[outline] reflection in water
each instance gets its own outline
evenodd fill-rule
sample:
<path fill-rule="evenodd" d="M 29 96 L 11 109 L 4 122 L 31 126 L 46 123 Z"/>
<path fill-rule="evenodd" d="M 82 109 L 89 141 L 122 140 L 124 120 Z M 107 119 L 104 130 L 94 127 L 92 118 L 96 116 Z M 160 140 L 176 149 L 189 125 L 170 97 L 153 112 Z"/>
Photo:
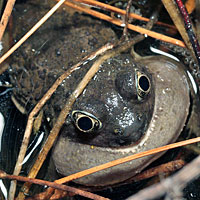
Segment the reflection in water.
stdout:
<path fill-rule="evenodd" d="M 8 193 L 6 188 L 2 180 L 0 180 L 0 188 L 3 194 L 5 199 L 7 199 Z"/>
<path fill-rule="evenodd" d="M 0 153 L 1 151 L 1 146 L 2 136 L 5 124 L 5 121 L 3 116 L 1 112 L 0 115 Z"/>
<path fill-rule="evenodd" d="M 40 137 L 36 139 L 36 144 L 34 144 L 35 140 L 29 145 L 30 150 L 31 149 L 30 153 L 28 153 L 28 154 L 24 159 L 22 164 L 25 164 L 29 159 L 33 153 L 34 151 L 39 145 L 42 141 L 44 137 L 44 132 L 43 132 L 38 136 Z"/>
<path fill-rule="evenodd" d="M 1 112 L 0 115 L 0 153 L 1 151 L 1 144 L 3 132 L 5 124 L 5 121 L 3 116 Z M 6 200 L 7 198 L 7 191 L 5 185 L 4 185 L 2 180 L 0 180 L 0 187 L 3 194 L 5 198 Z"/>
<path fill-rule="evenodd" d="M 14 105 L 11 100 L 12 90 L 11 88 L 1 87 L 1 85 L 8 85 L 5 83 L 9 83 L 9 79 L 7 73 L 0 76 L 0 169 L 12 175 L 16 161 L 20 147 L 26 125 L 27 117 L 19 112 Z M 32 163 L 34 158 L 36 154 L 40 149 L 41 145 L 41 141 L 43 141 L 44 137 L 44 132 L 42 132 L 37 134 L 33 134 L 28 149 L 26 157 L 24 161 L 23 169 L 21 175 L 26 175 L 29 168 Z M 0 199 L 7 199 L 7 190 L 9 187 L 10 181 L 6 180 L 0 180 Z"/>

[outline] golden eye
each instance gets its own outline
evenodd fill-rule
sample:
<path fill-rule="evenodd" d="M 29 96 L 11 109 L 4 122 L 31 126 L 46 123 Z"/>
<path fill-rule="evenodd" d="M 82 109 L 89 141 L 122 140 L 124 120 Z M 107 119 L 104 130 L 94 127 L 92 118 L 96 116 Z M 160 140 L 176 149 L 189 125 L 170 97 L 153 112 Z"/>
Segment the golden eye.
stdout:
<path fill-rule="evenodd" d="M 140 100 L 141 100 L 149 93 L 151 86 L 150 80 L 145 74 L 140 72 L 141 71 L 136 71 L 136 75 L 135 79 L 136 83 L 136 88 L 139 101 Z"/>
<path fill-rule="evenodd" d="M 78 110 L 74 110 L 73 112 L 72 110 L 72 118 L 74 122 L 76 127 L 82 132 L 86 132 L 85 133 L 89 132 L 93 132 L 101 128 L 102 126 L 102 124 L 99 119 L 98 119 L 93 115 L 87 112 Z"/>

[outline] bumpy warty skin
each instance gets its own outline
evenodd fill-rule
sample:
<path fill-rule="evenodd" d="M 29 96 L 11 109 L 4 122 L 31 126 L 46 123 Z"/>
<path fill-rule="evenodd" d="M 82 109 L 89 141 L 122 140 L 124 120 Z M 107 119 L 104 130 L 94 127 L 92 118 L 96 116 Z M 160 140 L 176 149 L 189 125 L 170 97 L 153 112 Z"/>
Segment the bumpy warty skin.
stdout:
<path fill-rule="evenodd" d="M 118 147 L 138 142 L 142 138 L 143 134 L 147 129 L 152 115 L 154 100 L 153 81 L 151 76 L 143 65 L 135 63 L 133 58 L 127 54 L 122 54 L 110 59 L 104 62 L 98 72 L 88 85 L 82 95 L 78 98 L 71 110 L 79 110 L 90 113 L 100 120 L 102 124 L 101 129 L 89 134 L 85 134 L 81 132 L 75 127 L 70 115 L 68 118 L 66 124 L 63 128 L 62 134 L 73 141 L 98 146 L 107 146 Z M 93 52 L 108 42 L 113 42 L 117 40 L 115 32 L 100 21 L 92 20 L 88 17 L 76 14 L 71 17 L 73 19 L 67 25 L 54 28 L 55 24 L 50 31 L 45 29 L 36 34 L 15 53 L 11 65 L 11 70 L 10 75 L 13 85 L 15 85 L 14 92 L 14 98 L 25 110 L 28 113 L 47 91 L 57 78 L 73 65 L 80 61 L 85 56 Z M 50 118 L 52 127 L 62 108 L 65 104 L 69 96 L 73 91 L 84 76 L 86 72 L 94 61 L 90 61 L 73 73 L 62 83 L 44 108 L 45 116 Z M 150 85 L 150 92 L 141 102 L 138 99 L 135 82 L 136 70 L 140 71 L 149 77 Z M 74 20 L 76 24 L 70 24 Z"/>

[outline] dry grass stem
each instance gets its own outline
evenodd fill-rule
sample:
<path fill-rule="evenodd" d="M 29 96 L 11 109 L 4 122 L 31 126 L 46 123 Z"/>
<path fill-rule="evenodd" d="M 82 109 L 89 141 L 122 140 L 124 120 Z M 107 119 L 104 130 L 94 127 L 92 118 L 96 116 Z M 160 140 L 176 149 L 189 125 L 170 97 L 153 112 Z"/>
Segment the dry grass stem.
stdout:
<path fill-rule="evenodd" d="M 139 33 L 147 35 L 153 38 L 157 39 L 170 43 L 183 47 L 185 47 L 185 46 L 184 42 L 181 41 L 161 34 L 153 31 L 148 30 L 144 28 L 130 24 L 128 24 L 128 28 Z M 112 23 L 119 26 L 123 26 L 123 22 L 121 20 L 115 19 L 107 15 L 101 13 L 94 10 L 89 9 L 70 2 L 68 1 L 66 1 L 65 4 L 66 5 L 70 7 L 78 10 L 89 14 L 98 18 Z"/>
<path fill-rule="evenodd" d="M 60 0 L 42 19 L 31 28 L 29 32 L 24 35 L 11 49 L 0 58 L 0 64 L 10 55 L 24 42 L 25 42 L 27 38 L 31 36 L 49 17 L 63 4 L 65 0 Z M 26 151 L 29 139 L 31 132 L 33 124 L 33 120 L 29 121 L 28 121 L 25 133 L 21 148 L 20 147 L 20 152 L 14 171 L 14 175 L 18 175 L 20 173 L 21 169 L 21 164 L 24 158 Z M 10 186 L 9 193 L 9 200 L 13 200 L 14 198 L 15 193 L 16 189 L 16 181 L 12 181 Z M 30 115 L 29 118 L 34 117 L 34 115 Z"/>
<path fill-rule="evenodd" d="M 29 173 L 28 177 L 31 178 L 35 178 L 44 161 L 56 138 L 61 128 L 64 123 L 67 116 L 73 104 L 76 99 L 81 93 L 87 84 L 93 76 L 92 74 L 97 72 L 92 69 L 92 73 L 89 69 L 90 74 L 87 73 L 86 76 L 69 98 L 65 106 L 61 112 L 44 145 L 34 165 Z M 35 107 L 31 113 L 30 113 L 26 130 L 24 135 L 24 139 L 26 142 L 22 144 L 23 148 L 22 154 L 24 158 L 25 152 L 26 148 L 27 150 L 28 139 L 30 136 L 33 124 L 33 119 L 34 117 L 39 111 L 45 103 L 51 96 L 66 77 L 72 73 L 75 70 L 84 62 L 93 58 L 109 49 L 113 48 L 113 45 L 109 44 L 107 44 L 95 52 L 90 55 L 85 57 L 82 61 L 75 65 L 69 70 L 59 77 L 52 87 L 49 90 L 43 97 Z M 22 189 L 25 193 L 29 193 L 28 192 L 30 185 L 28 182 Z M 20 193 L 18 197 L 19 200 L 23 199 L 24 194 Z M 28 136 L 26 136 L 26 133 L 28 133 Z M 27 126 L 30 124 L 32 126 Z M 23 160 L 24 159 L 20 159 L 20 161 Z M 19 162 L 17 163 L 21 163 L 23 162 Z M 21 154 L 18 155 L 21 156 Z"/>
<path fill-rule="evenodd" d="M 65 2 L 65 0 L 61 0 L 46 14 L 45 15 L 45 16 L 34 25 L 22 38 L 12 47 L 0 58 L 0 64 L 4 61 L 18 48 L 35 32 L 53 13 Z"/>
<path fill-rule="evenodd" d="M 103 3 L 95 0 L 72 0 L 83 4 L 87 4 L 91 6 L 101 8 L 99 9 L 106 10 L 112 12 L 117 13 L 121 15 L 125 15 L 126 13 L 126 11 L 116 7 L 112 6 L 108 4 Z M 129 13 L 129 18 L 131 19 L 135 19 L 148 22 L 150 19 L 143 17 L 134 13 Z M 176 29 L 176 27 L 172 25 L 160 22 L 156 22 L 156 24 L 170 28 L 175 29 Z"/>
<path fill-rule="evenodd" d="M 199 156 L 194 160 L 188 164 L 182 169 L 174 175 L 161 181 L 160 183 L 153 185 L 147 188 L 128 198 L 127 200 L 145 200 L 156 199 L 164 195 L 166 195 L 171 198 L 168 199 L 175 199 L 178 195 L 182 194 L 182 191 L 185 186 L 191 181 L 196 178 L 200 176 L 200 156 Z M 183 199 L 183 197 L 179 196 L 179 199 Z"/>
<path fill-rule="evenodd" d="M 73 174 L 63 178 L 56 180 L 56 183 L 58 183 L 62 184 L 88 175 L 105 169 L 116 166 L 117 165 L 125 163 L 142 157 L 158 153 L 171 149 L 183 146 L 194 143 L 200 142 L 200 137 L 196 137 L 198 138 L 195 138 L 167 145 L 153 149 L 135 154 L 109 162 L 86 170 Z"/>
<path fill-rule="evenodd" d="M 185 25 L 182 17 L 174 1 L 170 0 L 162 0 L 163 3 L 170 16 L 177 28 L 185 43 L 188 48 L 192 53 L 193 55 L 193 57 L 196 61 L 196 57 L 191 43 L 185 28 Z"/>
<path fill-rule="evenodd" d="M 47 181 L 38 179 L 29 178 L 21 176 L 11 175 L 4 173 L 6 172 L 0 171 L 0 178 L 3 179 L 8 179 L 15 180 L 19 181 L 32 183 L 40 185 L 47 186 L 57 189 L 73 193 L 77 195 L 80 195 L 91 199 L 98 200 L 110 200 L 107 198 L 105 198 L 101 196 L 79 189 L 72 187 L 66 185 L 58 184 L 54 182 Z"/>
<path fill-rule="evenodd" d="M 154 176 L 158 176 L 160 174 L 168 174 L 174 172 L 179 169 L 183 167 L 185 164 L 186 163 L 182 160 L 176 160 L 174 161 L 173 161 L 157 166 L 144 171 L 130 179 L 130 180 L 127 181 L 127 183 L 132 183 L 133 181 L 135 182 L 149 178 L 153 177 Z"/>
<path fill-rule="evenodd" d="M 126 11 L 126 12 L 123 22 L 124 20 L 124 26 L 125 24 L 123 31 L 123 36 L 125 39 L 129 36 L 127 36 L 128 28 L 129 15 L 131 6 L 132 4 L 132 0 L 129 0 L 127 4 Z"/>
<path fill-rule="evenodd" d="M 9 18 L 11 14 L 16 0 L 8 0 L 3 14 L 1 19 L 0 26 L 0 41 L 1 41 L 7 25 Z"/>
<path fill-rule="evenodd" d="M 184 24 L 185 30 L 188 36 L 190 43 L 192 47 L 192 49 L 190 50 L 194 56 L 194 60 L 196 60 L 200 68 L 200 46 L 198 40 L 194 31 L 194 26 L 186 9 L 182 1 L 180 0 L 173 0 L 175 1 L 181 15 L 184 22 Z M 198 69 L 199 71 L 199 68 Z"/>
<path fill-rule="evenodd" d="M 197 38 L 200 42 L 200 14 L 199 16 L 200 10 L 200 1 L 198 0 L 196 0 L 196 11 L 195 9 L 196 13 L 195 18 L 196 24 L 195 24 Z"/>

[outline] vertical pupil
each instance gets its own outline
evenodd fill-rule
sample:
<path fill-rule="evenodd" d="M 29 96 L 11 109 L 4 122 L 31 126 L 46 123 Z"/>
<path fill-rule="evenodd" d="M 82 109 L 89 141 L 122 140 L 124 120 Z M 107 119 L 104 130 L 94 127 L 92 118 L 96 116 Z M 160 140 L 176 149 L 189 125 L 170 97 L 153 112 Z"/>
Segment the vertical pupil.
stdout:
<path fill-rule="evenodd" d="M 139 85 L 143 91 L 147 91 L 149 88 L 149 84 L 150 86 L 148 78 L 145 76 L 141 76 L 139 79 Z"/>

